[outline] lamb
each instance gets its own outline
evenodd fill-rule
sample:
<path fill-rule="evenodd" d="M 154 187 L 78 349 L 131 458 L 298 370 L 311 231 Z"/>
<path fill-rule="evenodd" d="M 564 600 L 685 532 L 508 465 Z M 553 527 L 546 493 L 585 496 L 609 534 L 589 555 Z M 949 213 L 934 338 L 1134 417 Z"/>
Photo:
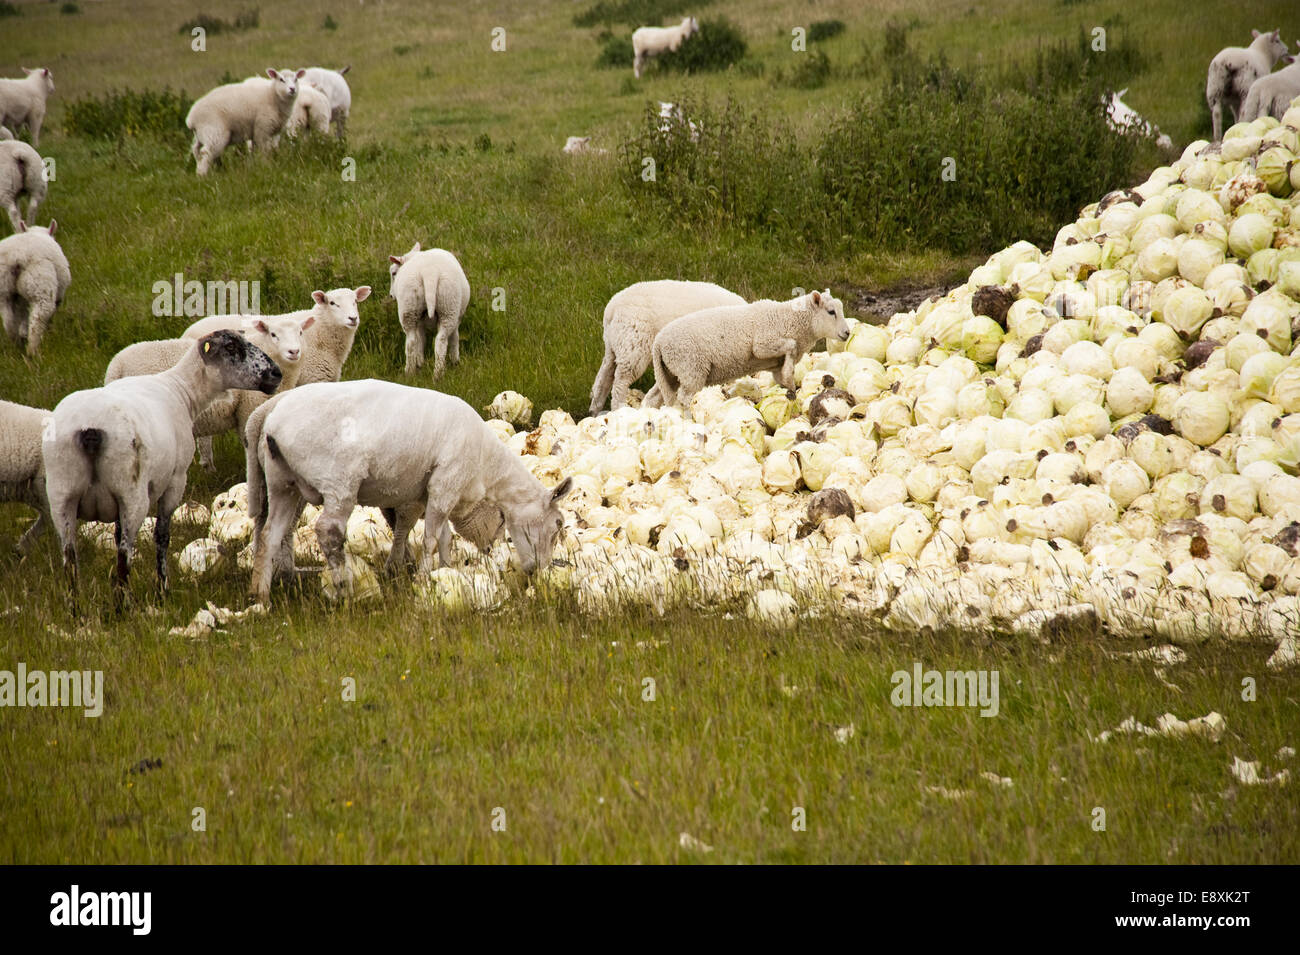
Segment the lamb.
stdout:
<path fill-rule="evenodd" d="M 1173 144 L 1169 136 L 1161 132 L 1156 125 L 1148 121 L 1122 101 L 1121 97 L 1127 94 L 1128 88 L 1116 92 L 1112 92 L 1106 106 L 1108 124 L 1115 130 L 1122 132 L 1131 130 L 1147 137 L 1154 138 L 1157 146 L 1162 149 L 1172 149 Z"/>
<path fill-rule="evenodd" d="M 459 325 L 467 310 L 471 294 L 469 282 L 459 262 L 452 253 L 441 249 L 422 250 L 419 241 L 403 256 L 390 255 L 390 297 L 397 301 L 400 323 L 406 337 L 406 355 L 405 374 L 410 375 L 423 366 L 427 329 L 436 329 L 434 349 L 434 379 L 439 379 L 443 373 L 448 356 L 453 365 L 459 362 Z"/>
<path fill-rule="evenodd" d="M 603 318 L 604 358 L 592 387 L 590 410 L 591 415 L 600 413 L 608 397 L 612 411 L 626 406 L 630 386 L 650 367 L 652 344 L 657 334 L 670 322 L 689 313 L 708 308 L 746 304 L 741 296 L 712 283 L 669 280 L 638 282 L 615 294 L 606 305 Z"/>
<path fill-rule="evenodd" d="M 27 356 L 35 357 L 54 311 L 62 304 L 71 280 L 68 262 L 55 237 L 58 222 L 52 219 L 48 228 L 27 225 L 20 221 L 19 232 L 0 241 L 0 315 L 5 329 L 13 341 L 21 346 L 25 339 Z"/>
<path fill-rule="evenodd" d="M 50 70 L 43 68 L 29 69 L 24 67 L 25 79 L 0 79 L 0 125 L 7 127 L 15 133 L 24 125 L 29 126 L 32 146 L 39 146 L 39 136 L 46 110 L 48 96 L 55 90 Z"/>
<path fill-rule="evenodd" d="M 550 563 L 555 540 L 564 522 L 557 503 L 572 488 L 572 478 L 563 479 L 552 491 L 539 483 L 463 399 L 433 391 L 373 379 L 302 387 L 282 396 L 266 418 L 257 446 L 248 448 L 266 474 L 267 518 L 255 550 L 252 591 L 261 602 L 269 598 L 272 555 L 280 550 L 304 499 L 324 507 L 314 527 L 336 588 L 348 587 L 344 548 L 347 519 L 357 504 L 395 509 L 397 518 L 388 570 L 404 564 L 407 535 L 417 519 L 424 516 L 426 545 L 419 569 L 432 570 L 432 541 L 436 541 L 440 564 L 449 564 L 451 514 L 485 499 L 501 508 L 525 574 Z"/>
<path fill-rule="evenodd" d="M 330 103 L 325 94 L 315 87 L 304 82 L 299 88 L 291 116 L 285 127 L 286 134 L 293 138 L 305 129 L 324 135 L 328 133 L 331 111 Z"/>
<path fill-rule="evenodd" d="M 349 65 L 338 71 L 315 67 L 307 68 L 301 72 L 303 80 L 324 94 L 330 102 L 330 120 L 336 125 L 336 134 L 339 140 L 344 139 L 346 124 L 349 116 L 351 101 L 350 88 L 344 76 L 350 69 Z"/>
<path fill-rule="evenodd" d="M 1212 119 L 1214 141 L 1222 139 L 1222 106 L 1226 105 L 1231 113 L 1234 123 L 1239 122 L 1241 109 L 1253 83 L 1271 72 L 1278 59 L 1289 51 L 1280 36 L 1280 29 L 1265 34 L 1252 29 L 1253 40 L 1249 48 L 1229 47 L 1222 50 L 1212 59 L 1207 76 L 1206 96 Z"/>
<path fill-rule="evenodd" d="M 48 520 L 48 505 L 46 497 L 44 464 L 42 454 L 42 435 L 51 411 L 0 400 L 0 501 L 25 502 L 37 511 L 37 519 L 22 536 L 16 546 L 19 556 L 25 556 L 34 540 L 42 533 Z"/>
<path fill-rule="evenodd" d="M 278 387 L 282 374 L 266 354 L 233 331 L 219 331 L 198 340 L 184 358 L 168 370 L 152 375 L 120 379 L 102 387 L 74 392 L 56 405 L 42 442 L 49 505 L 74 600 L 77 588 L 76 524 L 78 519 L 116 522 L 117 560 L 114 590 L 118 609 L 122 609 L 137 533 L 151 507 L 157 510 L 154 532 L 159 589 L 166 591 L 171 514 L 183 499 L 189 463 L 194 454 L 193 421 L 207 404 L 225 390 L 255 388 L 269 394 Z"/>
<path fill-rule="evenodd" d="M 18 205 L 18 198 L 26 194 L 27 200 L 26 221 L 35 221 L 36 210 L 45 197 L 47 188 L 42 158 L 32 146 L 17 140 L 0 141 L 0 204 L 5 207 L 15 231 L 20 231 L 20 224 L 24 219 Z"/>
<path fill-rule="evenodd" d="M 12 140 L 15 138 L 12 132 L 7 127 L 0 125 L 0 141 Z"/>
<path fill-rule="evenodd" d="M 296 384 L 301 368 L 303 353 L 303 333 L 315 323 L 315 316 L 309 313 L 304 321 L 292 316 L 245 317 L 238 325 L 228 326 L 265 352 L 282 372 L 280 390 L 288 390 Z M 267 399 L 260 391 L 241 390 L 229 392 L 214 399 L 195 419 L 194 434 L 198 441 L 201 466 L 213 471 L 212 437 L 234 428 L 242 435 L 244 426 L 251 412 Z M 117 353 L 109 364 L 105 377 L 106 384 L 119 378 L 156 373 L 172 366 L 186 355 L 193 345 L 191 337 L 136 343 Z"/>
<path fill-rule="evenodd" d="M 603 155 L 608 153 L 607 149 L 591 146 L 591 137 L 568 136 L 561 152 L 568 155 L 587 154 L 598 154 Z"/>
<path fill-rule="evenodd" d="M 1266 115 L 1281 119 L 1295 98 L 1300 96 L 1300 64 L 1295 56 L 1288 55 L 1281 58 L 1288 65 L 1279 71 L 1261 77 L 1252 84 L 1241 111 L 1240 121 L 1248 122 Z"/>
<path fill-rule="evenodd" d="M 718 307 L 695 312 L 671 322 L 655 338 L 652 351 L 658 395 L 647 397 L 647 406 L 673 405 L 679 400 L 688 410 L 692 396 L 700 389 L 766 370 L 775 372 L 780 383 L 788 389 L 794 387 L 794 365 L 816 341 L 833 336 L 844 342 L 850 334 L 841 303 L 827 289 L 782 302 L 762 300 L 746 305 Z"/>
<path fill-rule="evenodd" d="M 216 87 L 193 104 L 186 118 L 186 126 L 195 133 L 191 151 L 196 160 L 197 175 L 204 176 L 231 143 L 251 141 L 257 149 L 268 150 L 278 145 L 279 137 L 291 115 L 298 92 L 298 84 L 305 71 L 278 70 L 267 68 L 268 79 L 252 77 L 241 82 Z"/>
<path fill-rule="evenodd" d="M 678 25 L 671 27 L 641 27 L 634 31 L 632 38 L 634 53 L 634 76 L 640 79 L 642 67 L 649 58 L 671 51 L 676 51 L 682 43 L 699 30 L 698 21 L 693 17 L 686 17 Z"/>

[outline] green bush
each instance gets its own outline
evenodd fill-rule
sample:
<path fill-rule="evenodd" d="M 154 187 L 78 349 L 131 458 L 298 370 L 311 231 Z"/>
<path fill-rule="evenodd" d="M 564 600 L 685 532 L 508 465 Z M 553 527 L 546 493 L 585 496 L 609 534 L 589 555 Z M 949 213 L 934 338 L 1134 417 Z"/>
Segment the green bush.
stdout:
<path fill-rule="evenodd" d="M 744 57 L 747 48 L 744 38 L 737 28 L 727 19 L 720 18 L 701 22 L 699 30 L 689 38 L 675 51 L 667 52 L 653 58 L 650 63 L 658 65 L 660 69 L 688 73 L 719 71 L 724 70 Z"/>
<path fill-rule="evenodd" d="M 188 137 L 185 118 L 194 101 L 183 91 L 176 93 L 167 88 L 161 91 L 145 90 L 110 91 L 101 97 L 90 95 L 71 102 L 65 108 L 65 128 L 69 135 L 111 140 L 129 137 L 151 136 L 161 138 Z"/>
<path fill-rule="evenodd" d="M 815 50 L 809 53 L 799 54 L 797 64 L 788 75 L 779 69 L 773 78 L 773 85 L 785 85 L 801 89 L 815 89 L 824 86 L 831 74 L 831 64 L 826 54 L 820 50 Z"/>
<path fill-rule="evenodd" d="M 668 18 L 675 17 L 679 20 L 690 11 L 697 10 L 711 4 L 714 0 L 601 0 L 573 17 L 574 26 L 587 27 L 603 24 L 607 26 L 617 23 L 634 27 L 660 25 Z"/>
<path fill-rule="evenodd" d="M 823 41 L 837 36 L 846 29 L 845 23 L 838 19 L 831 19 L 813 22 L 808 29 L 807 39 L 811 42 Z"/>
<path fill-rule="evenodd" d="M 322 22 L 322 29 L 332 31 L 337 29 L 338 24 L 330 14 L 327 14 Z"/>
<path fill-rule="evenodd" d="M 194 28 L 201 28 L 210 36 L 226 32 L 240 32 L 259 27 L 260 20 L 260 10 L 256 8 L 239 12 L 233 21 L 228 21 L 202 13 L 180 25 L 178 32 L 184 34 L 191 33 Z"/>
<path fill-rule="evenodd" d="M 630 35 L 621 35 L 607 38 L 596 61 L 597 68 L 631 68 L 634 58 L 634 52 Z"/>
<path fill-rule="evenodd" d="M 60 7 L 60 13 L 66 15 L 73 15 L 80 14 L 81 10 L 78 4 L 74 2 L 64 2 Z"/>
<path fill-rule="evenodd" d="M 15 4 L 6 0 L 0 0 L 0 18 L 20 15 L 20 10 Z"/>

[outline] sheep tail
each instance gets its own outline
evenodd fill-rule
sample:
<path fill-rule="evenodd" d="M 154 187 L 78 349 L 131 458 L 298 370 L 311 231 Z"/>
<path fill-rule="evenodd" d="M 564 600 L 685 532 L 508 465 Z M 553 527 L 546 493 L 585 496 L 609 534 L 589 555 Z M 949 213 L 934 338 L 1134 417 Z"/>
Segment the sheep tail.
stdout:
<path fill-rule="evenodd" d="M 672 407 L 676 402 L 677 393 L 680 383 L 678 379 L 667 367 L 663 361 L 661 351 L 657 343 L 652 352 L 652 358 L 655 370 L 656 381 L 660 388 L 663 407 Z"/>
<path fill-rule="evenodd" d="M 102 429 L 94 428 L 83 428 L 74 433 L 74 442 L 86 457 L 90 466 L 92 482 L 96 480 L 96 461 L 102 452 L 106 435 Z"/>

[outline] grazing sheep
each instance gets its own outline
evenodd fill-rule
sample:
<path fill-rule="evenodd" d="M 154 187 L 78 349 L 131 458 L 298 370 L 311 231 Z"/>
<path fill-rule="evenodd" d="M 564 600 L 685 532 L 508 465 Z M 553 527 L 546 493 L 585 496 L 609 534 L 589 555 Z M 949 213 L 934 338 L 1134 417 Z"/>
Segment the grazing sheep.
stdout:
<path fill-rule="evenodd" d="M 304 82 L 300 85 L 291 115 L 285 127 L 285 133 L 292 138 L 296 138 L 304 129 L 323 135 L 328 133 L 330 121 L 331 107 L 328 99 L 325 94 L 315 87 Z"/>
<path fill-rule="evenodd" d="M 655 337 L 652 352 L 658 392 L 653 401 L 647 396 L 647 406 L 682 404 L 689 409 L 691 396 L 708 385 L 720 384 L 764 370 L 773 371 L 784 388 L 793 388 L 794 365 L 815 342 L 832 336 L 846 341 L 850 334 L 841 303 L 831 296 L 829 289 L 782 302 L 762 300 L 746 305 L 716 307 L 696 312 L 671 322 Z"/>
<path fill-rule="evenodd" d="M 223 85 L 211 90 L 194 103 L 186 117 L 186 126 L 195 133 L 192 148 L 198 175 L 203 176 L 231 143 L 252 142 L 257 149 L 268 150 L 278 145 L 279 137 L 292 113 L 303 71 L 277 70 L 267 68 L 268 79 L 252 77 L 241 82 Z"/>
<path fill-rule="evenodd" d="M 24 67 L 22 71 L 28 75 L 22 79 L 0 79 L 0 125 L 7 127 L 15 133 L 24 125 L 29 126 L 32 146 L 39 146 L 39 134 L 46 110 L 47 97 L 55 90 L 51 72 L 43 68 L 29 69 Z"/>
<path fill-rule="evenodd" d="M 35 356 L 53 313 L 62 304 L 71 280 L 68 262 L 54 236 L 58 223 L 52 219 L 48 228 L 28 226 L 20 221 L 19 232 L 0 241 L 0 315 L 5 329 L 13 341 L 21 346 L 25 339 L 27 355 Z"/>
<path fill-rule="evenodd" d="M 37 510 L 37 519 L 23 535 L 16 546 L 19 556 L 25 556 L 34 540 L 40 535 L 48 521 L 48 504 L 46 496 L 44 464 L 42 454 L 42 434 L 51 411 L 0 400 L 0 501 L 24 502 Z"/>
<path fill-rule="evenodd" d="M 340 140 L 344 138 L 346 125 L 349 116 L 351 100 L 350 88 L 344 76 L 350 69 L 349 65 L 338 71 L 316 67 L 308 68 L 300 72 L 304 82 L 310 84 L 324 94 L 329 101 L 331 109 L 330 118 L 336 127 L 336 135 Z"/>
<path fill-rule="evenodd" d="M 687 314 L 709 308 L 746 303 L 741 296 L 712 283 L 669 280 L 659 280 L 636 283 L 616 293 L 606 305 L 603 318 L 604 358 L 592 387 L 590 413 L 599 414 L 609 397 L 611 411 L 626 406 L 629 388 L 650 367 L 652 344 L 657 334 L 672 321 Z"/>
<path fill-rule="evenodd" d="M 268 355 L 282 372 L 280 391 L 295 387 L 301 369 L 303 353 L 303 333 L 315 323 L 315 316 L 309 313 L 304 321 L 292 316 L 244 317 L 238 324 L 229 324 L 227 329 L 238 332 Z M 218 396 L 196 417 L 194 427 L 202 467 L 214 471 L 212 437 L 233 429 L 242 435 L 244 426 L 251 412 L 267 399 L 261 391 L 237 390 Z M 140 342 L 127 347 L 114 356 L 107 369 L 105 383 L 125 377 L 153 374 L 171 367 L 192 349 L 193 338 L 180 338 L 167 340 Z"/>
<path fill-rule="evenodd" d="M 1292 100 L 1300 96 L 1300 64 L 1295 56 L 1288 55 L 1281 58 L 1288 65 L 1279 71 L 1262 76 L 1252 84 L 1241 111 L 1240 121 L 1248 122 L 1266 115 L 1280 119 L 1290 107 Z"/>
<path fill-rule="evenodd" d="M 1157 146 L 1162 149 L 1172 149 L 1172 141 L 1169 136 L 1161 132 L 1156 125 L 1148 121 L 1122 101 L 1121 97 L 1128 93 L 1128 88 L 1112 93 L 1106 104 L 1107 120 L 1112 129 L 1122 132 L 1131 130 L 1149 138 L 1154 138 Z"/>
<path fill-rule="evenodd" d="M 390 570 L 403 565 L 407 535 L 417 519 L 424 516 L 426 542 L 420 570 L 432 569 L 432 541 L 436 541 L 440 564 L 449 563 L 450 515 L 484 499 L 501 507 L 525 574 L 550 563 L 554 541 L 564 522 L 557 503 L 573 486 L 569 477 L 552 490 L 541 485 L 464 400 L 441 393 L 372 379 L 301 387 L 280 397 L 266 418 L 257 446 L 247 453 L 255 455 L 265 475 L 268 517 L 256 545 L 252 589 L 259 601 L 268 599 L 271 580 L 271 560 L 292 528 L 303 499 L 323 507 L 314 529 L 337 589 L 348 585 L 343 548 L 348 517 L 357 504 L 396 509 L 395 539 L 387 562 Z"/>
<path fill-rule="evenodd" d="M 427 329 L 436 330 L 434 349 L 434 380 L 443 374 L 448 356 L 453 365 L 459 362 L 459 324 L 467 310 L 471 294 L 468 279 L 453 253 L 440 249 L 422 250 L 418 242 L 403 256 L 390 256 L 390 297 L 397 301 L 400 323 L 406 337 L 406 375 L 414 374 L 423 364 Z"/>
<path fill-rule="evenodd" d="M 591 137 L 569 136 L 561 152 L 569 155 L 584 154 L 607 154 L 609 150 L 591 146 Z"/>
<path fill-rule="evenodd" d="M 25 220 L 18 207 L 18 198 L 25 195 L 27 199 L 26 221 L 35 221 L 36 211 L 45 197 L 47 188 L 42 159 L 33 147 L 23 142 L 15 140 L 0 141 L 0 204 L 5 207 L 15 231 L 20 231 L 20 223 Z"/>
<path fill-rule="evenodd" d="M 640 79 L 642 67 L 649 58 L 671 51 L 676 51 L 682 43 L 699 30 L 698 21 L 693 17 L 686 17 L 678 25 L 670 27 L 641 27 L 634 31 L 632 38 L 634 53 L 634 76 Z"/>
<path fill-rule="evenodd" d="M 189 463 L 194 453 L 193 423 L 197 414 L 225 390 L 255 388 L 270 394 L 278 387 L 282 374 L 266 354 L 233 331 L 220 331 L 200 339 L 180 362 L 159 374 L 120 379 L 105 386 L 71 393 L 56 405 L 42 443 L 51 518 L 60 541 L 73 595 L 77 585 L 76 525 L 78 519 L 116 522 L 117 562 L 114 593 L 121 608 L 138 531 L 150 508 L 156 508 L 155 539 L 160 589 L 167 590 L 166 560 L 172 513 L 183 499 Z"/>
<path fill-rule="evenodd" d="M 1242 106 L 1253 83 L 1271 72 L 1278 59 L 1288 52 L 1285 42 L 1280 38 L 1280 29 L 1268 33 L 1252 30 L 1253 41 L 1248 48 L 1230 47 L 1223 49 L 1212 59 L 1207 76 L 1206 96 L 1212 119 L 1214 141 L 1222 140 L 1222 107 L 1227 105 L 1234 123 L 1239 121 Z"/>

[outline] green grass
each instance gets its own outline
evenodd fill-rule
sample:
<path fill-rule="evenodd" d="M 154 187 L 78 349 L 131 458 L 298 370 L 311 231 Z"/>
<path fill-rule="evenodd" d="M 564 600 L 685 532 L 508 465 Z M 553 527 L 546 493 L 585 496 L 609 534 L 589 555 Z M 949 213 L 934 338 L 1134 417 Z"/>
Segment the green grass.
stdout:
<path fill-rule="evenodd" d="M 716 615 L 588 620 L 561 606 L 522 601 L 501 615 L 449 621 L 420 606 L 398 583 L 380 608 L 327 609 L 315 594 L 281 596 L 269 617 L 195 643 L 165 634 L 208 600 L 240 606 L 247 576 L 234 570 L 203 589 L 184 582 L 152 613 L 150 547 L 136 565 L 133 609 L 113 617 L 104 555 L 88 556 L 84 579 L 91 623 L 76 639 L 50 537 L 21 565 L 6 553 L 28 512 L 0 506 L 0 614 L 0 666 L 104 669 L 109 703 L 98 721 L 56 709 L 0 710 L 0 861 L 815 861 L 1300 862 L 1300 810 L 1288 789 L 1237 787 L 1227 772 L 1233 755 L 1271 763 L 1278 746 L 1295 745 L 1297 676 L 1267 674 L 1264 646 L 1207 646 L 1169 674 L 1184 692 L 1165 689 L 1147 667 L 1107 657 L 1121 643 L 1087 635 L 1056 647 L 960 635 L 887 635 L 858 623 L 822 621 L 779 636 Z M 0 73 L 44 64 L 58 83 L 40 148 L 59 164 L 40 218 L 57 217 L 74 282 L 35 362 L 0 341 L 0 396 L 49 408 L 71 390 L 97 385 L 112 354 L 135 340 L 176 335 L 189 321 L 151 316 L 152 282 L 169 278 L 260 280 L 264 311 L 306 307 L 312 288 L 374 285 L 346 376 L 401 379 L 402 340 L 387 289 L 387 257 L 418 241 L 456 251 L 475 291 L 462 331 L 462 362 L 437 385 L 481 407 L 505 387 L 525 392 L 538 407 L 582 412 L 601 351 L 598 322 L 607 297 L 630 282 L 651 277 L 711 278 L 749 297 L 784 295 L 794 286 L 846 289 L 951 280 L 982 259 L 906 243 L 894 249 L 853 241 L 829 253 L 721 224 L 675 225 L 632 200 L 613 161 L 560 155 L 565 136 L 590 134 L 612 152 L 638 132 L 648 102 L 736 98 L 814 144 L 879 75 L 847 68 L 882 42 L 881 23 L 915 21 L 907 42 L 924 57 L 942 51 L 957 66 L 1019 63 L 1117 15 L 1153 58 L 1125 100 L 1181 142 L 1198 132 L 1205 63 L 1225 42 L 1223 23 L 1286 28 L 1289 3 L 1258 3 L 1247 24 L 1232 2 L 1177 3 L 975 4 L 716 2 L 706 9 L 742 30 L 754 69 L 686 76 L 595 69 L 601 25 L 574 27 L 575 4 L 542 1 L 510 12 L 468 5 L 431 19 L 422 4 L 278 4 L 262 8 L 257 28 L 208 36 L 208 52 L 195 54 L 177 24 L 198 13 L 232 22 L 248 5 L 237 0 L 194 7 L 147 1 L 88 5 L 73 19 L 47 3 L 23 6 L 23 30 L 6 33 Z M 304 63 L 353 67 L 350 142 L 287 148 L 270 160 L 231 153 L 207 181 L 196 180 L 184 135 L 95 139 L 67 134 L 66 104 L 118 88 L 203 92 L 222 78 Z M 937 668 L 1001 670 L 1003 713 L 985 720 L 968 710 L 897 710 L 888 703 L 889 674 L 918 660 Z M 1168 709 L 1185 719 L 1216 708 L 1229 719 L 1224 741 L 1087 741 L 1131 714 L 1148 725 Z M 790 28 L 836 18 L 847 29 L 816 44 L 835 67 L 817 89 L 772 85 L 771 75 L 795 68 Z M 204 501 L 242 477 L 242 451 L 229 435 L 218 442 L 218 477 L 191 472 L 191 497 Z M 705 858 L 677 849 L 681 830 L 718 848 Z M 984 769 L 1015 779 L 1015 789 L 997 792 L 978 776 Z M 967 800 L 945 801 L 926 786 L 972 789 Z M 1245 675 L 1260 680 L 1258 703 L 1239 699 Z M 341 677 L 358 679 L 358 702 L 341 702 Z M 790 809 L 807 808 L 808 832 L 791 832 Z M 494 26 L 507 28 L 507 53 L 489 52 Z M 192 807 L 207 809 L 207 833 L 190 831 Z M 1108 831 L 1090 829 L 1092 807 L 1107 808 Z M 655 703 L 639 698 L 644 676 L 659 684 Z M 495 806 L 507 810 L 506 833 L 489 828 Z M 832 729 L 852 722 L 857 735 L 841 746 Z M 494 287 L 506 289 L 507 311 L 490 310 Z M 341 179 L 344 157 L 356 159 L 357 182 Z M 129 767 L 155 757 L 162 768 L 131 775 Z M 808 691 L 789 698 L 780 681 Z"/>

